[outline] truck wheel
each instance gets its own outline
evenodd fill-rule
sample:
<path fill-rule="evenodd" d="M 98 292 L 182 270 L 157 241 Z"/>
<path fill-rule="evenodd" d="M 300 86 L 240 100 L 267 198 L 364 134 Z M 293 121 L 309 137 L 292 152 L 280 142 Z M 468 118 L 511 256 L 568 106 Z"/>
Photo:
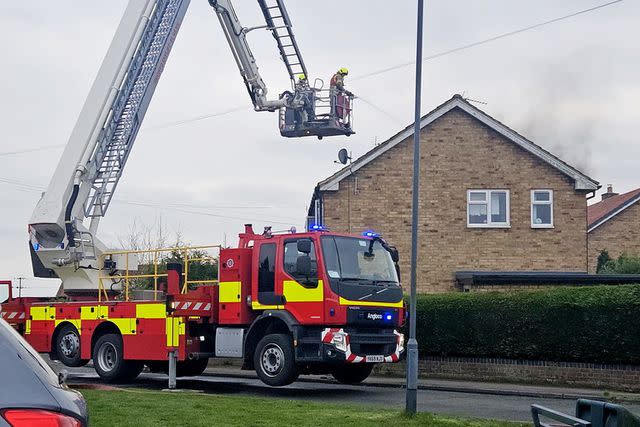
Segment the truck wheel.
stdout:
<path fill-rule="evenodd" d="M 374 366 L 373 364 L 342 364 L 344 365 L 339 365 L 333 368 L 332 375 L 337 381 L 343 384 L 358 384 L 364 381 L 371 373 Z"/>
<path fill-rule="evenodd" d="M 78 367 L 86 365 L 89 361 L 81 359 L 79 334 L 76 328 L 70 324 L 66 324 L 57 332 L 55 340 L 55 351 L 59 360 L 65 365 L 69 367 Z"/>
<path fill-rule="evenodd" d="M 204 372 L 207 367 L 208 363 L 208 358 L 202 358 L 204 359 L 189 360 L 177 363 L 176 370 L 176 374 L 178 377 L 191 376 L 199 376 Z"/>
<path fill-rule="evenodd" d="M 266 384 L 272 386 L 282 386 L 290 384 L 296 380 L 298 376 L 298 372 L 294 359 L 294 353 L 291 336 L 285 334 L 270 334 L 261 339 L 258 343 L 254 355 L 254 365 L 259 378 Z"/>
<path fill-rule="evenodd" d="M 93 351 L 93 361 L 95 370 L 102 379 L 110 382 L 123 381 L 129 381 L 135 379 L 141 372 L 144 366 L 143 362 L 139 361 L 128 361 L 123 359 L 123 348 L 122 337 L 117 334 L 105 334 L 99 338 L 95 344 Z"/>

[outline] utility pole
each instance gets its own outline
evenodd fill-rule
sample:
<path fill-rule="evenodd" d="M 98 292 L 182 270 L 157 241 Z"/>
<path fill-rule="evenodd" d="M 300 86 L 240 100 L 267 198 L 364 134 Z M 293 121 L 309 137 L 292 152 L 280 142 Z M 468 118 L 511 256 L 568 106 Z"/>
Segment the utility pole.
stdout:
<path fill-rule="evenodd" d="M 417 25 L 416 63 L 415 84 L 415 101 L 413 175 L 412 200 L 412 244 L 410 274 L 410 283 L 411 289 L 409 318 L 410 324 L 407 352 L 406 405 L 405 409 L 408 414 L 415 414 L 417 410 L 418 355 L 418 346 L 416 338 L 416 282 L 418 239 L 419 189 L 420 155 L 421 88 L 422 66 L 422 50 L 423 28 L 424 0 L 418 0 Z"/>

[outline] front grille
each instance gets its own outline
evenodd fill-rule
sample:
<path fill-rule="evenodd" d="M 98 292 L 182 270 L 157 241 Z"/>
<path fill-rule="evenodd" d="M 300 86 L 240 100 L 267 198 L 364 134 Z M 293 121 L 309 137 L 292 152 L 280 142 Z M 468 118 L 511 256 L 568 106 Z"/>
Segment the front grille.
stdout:
<path fill-rule="evenodd" d="M 387 356 L 392 354 L 395 352 L 397 343 L 397 337 L 394 333 L 363 334 L 351 333 L 349 339 L 352 353 L 363 355 L 382 355 Z"/>

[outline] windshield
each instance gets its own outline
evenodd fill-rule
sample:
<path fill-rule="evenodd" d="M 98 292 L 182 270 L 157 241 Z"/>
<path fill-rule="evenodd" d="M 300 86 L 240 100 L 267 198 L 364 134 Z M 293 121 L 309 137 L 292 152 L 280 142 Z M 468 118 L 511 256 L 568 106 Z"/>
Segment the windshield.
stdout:
<path fill-rule="evenodd" d="M 369 254 L 371 239 L 333 236 L 323 236 L 321 240 L 325 266 L 330 279 L 367 281 L 381 283 L 398 284 L 398 278 L 393 261 L 389 252 L 383 248 L 382 244 L 378 241 L 373 242 L 372 252 Z"/>

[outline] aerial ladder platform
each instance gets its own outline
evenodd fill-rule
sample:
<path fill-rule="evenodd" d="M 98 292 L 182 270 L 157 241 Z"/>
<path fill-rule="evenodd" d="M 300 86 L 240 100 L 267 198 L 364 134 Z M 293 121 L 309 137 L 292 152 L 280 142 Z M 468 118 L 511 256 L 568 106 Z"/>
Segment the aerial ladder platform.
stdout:
<path fill-rule="evenodd" d="M 191 0 L 130 0 L 49 185 L 36 207 L 29 223 L 30 249 L 35 275 L 41 277 L 61 277 L 67 292 L 95 292 L 98 282 L 97 261 L 107 248 L 96 236 L 100 220 L 108 210 L 172 47 L 189 6 Z M 208 0 L 218 18 L 256 111 L 278 111 L 280 133 L 286 137 L 349 135 L 353 133 L 350 116 L 336 117 L 334 104 L 327 113 L 319 112 L 333 101 L 322 95 L 323 88 L 300 88 L 296 83 L 297 74 L 308 74 L 292 29 L 292 23 L 282 0 L 257 0 L 267 24 L 247 29 L 241 25 L 230 0 Z M 247 34 L 253 29 L 265 29 L 272 32 L 293 88 L 271 99 L 247 40 Z"/>

